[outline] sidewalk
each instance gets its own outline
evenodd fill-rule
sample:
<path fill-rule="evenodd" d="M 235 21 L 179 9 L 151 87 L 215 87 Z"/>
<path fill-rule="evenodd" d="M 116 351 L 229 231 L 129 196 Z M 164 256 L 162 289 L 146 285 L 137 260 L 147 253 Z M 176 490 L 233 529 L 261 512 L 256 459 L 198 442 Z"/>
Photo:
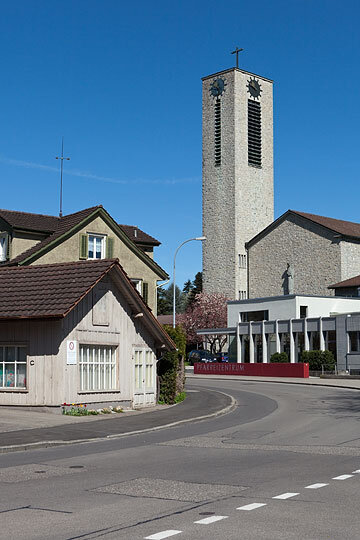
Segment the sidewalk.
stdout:
<path fill-rule="evenodd" d="M 187 379 L 207 379 L 230 380 L 237 380 L 243 382 L 250 381 L 274 383 L 299 384 L 306 385 L 311 385 L 333 387 L 349 389 L 360 390 L 360 379 L 352 379 L 352 377 L 335 379 L 330 379 L 315 377 L 309 377 L 308 379 L 291 377 L 272 377 L 229 375 L 194 375 L 192 370 L 190 371 L 187 367 L 186 374 Z"/>
<path fill-rule="evenodd" d="M 185 401 L 173 406 L 166 406 L 158 405 L 140 410 L 108 415 L 80 417 L 75 417 L 55 414 L 51 412 L 19 409 L 7 407 L 0 407 L 0 453 L 23 450 L 34 448 L 54 446 L 64 444 L 85 442 L 155 430 L 165 427 L 184 423 L 211 417 L 226 413 L 234 407 L 234 400 L 229 396 L 220 392 L 205 390 L 194 391 L 189 390 Z"/>

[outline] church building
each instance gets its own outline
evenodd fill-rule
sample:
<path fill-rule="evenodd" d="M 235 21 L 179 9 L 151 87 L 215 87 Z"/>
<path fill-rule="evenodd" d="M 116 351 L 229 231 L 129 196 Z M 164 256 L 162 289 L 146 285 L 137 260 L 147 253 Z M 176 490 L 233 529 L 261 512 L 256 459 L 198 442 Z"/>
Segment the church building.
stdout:
<path fill-rule="evenodd" d="M 290 210 L 274 221 L 273 110 L 273 80 L 234 67 L 203 78 L 203 233 L 207 240 L 203 244 L 203 291 L 210 293 L 222 293 L 231 300 L 241 300 L 290 294 L 333 296 L 335 290 L 328 287 L 335 283 L 341 282 L 359 274 L 360 262 L 360 224 Z"/>

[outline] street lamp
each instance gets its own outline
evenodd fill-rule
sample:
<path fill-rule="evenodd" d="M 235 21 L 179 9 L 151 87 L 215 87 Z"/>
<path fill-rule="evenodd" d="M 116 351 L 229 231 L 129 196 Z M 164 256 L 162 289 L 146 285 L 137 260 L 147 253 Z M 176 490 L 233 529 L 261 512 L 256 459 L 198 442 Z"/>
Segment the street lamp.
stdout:
<path fill-rule="evenodd" d="M 176 289 L 175 274 L 175 270 L 176 256 L 179 250 L 184 244 L 189 242 L 192 241 L 202 241 L 206 240 L 206 236 L 201 236 L 203 237 L 199 237 L 191 238 L 181 243 L 175 251 L 173 269 L 173 328 L 175 328 L 176 324 Z"/>

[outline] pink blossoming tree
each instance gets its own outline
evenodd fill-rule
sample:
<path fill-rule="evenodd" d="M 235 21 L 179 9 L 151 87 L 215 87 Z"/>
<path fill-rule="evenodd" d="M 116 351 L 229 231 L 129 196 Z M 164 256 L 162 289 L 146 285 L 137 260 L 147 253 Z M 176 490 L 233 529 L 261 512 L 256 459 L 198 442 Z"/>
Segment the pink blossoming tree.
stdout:
<path fill-rule="evenodd" d="M 191 306 L 184 314 L 178 315 L 178 321 L 182 326 L 186 334 L 188 343 L 202 343 L 204 340 L 204 336 L 197 336 L 196 331 L 200 329 L 213 328 L 227 328 L 227 299 L 223 294 L 217 293 L 208 294 L 203 292 L 196 295 L 194 303 Z M 206 337 L 212 353 L 221 352 L 227 340 L 227 335 L 210 335 Z"/>

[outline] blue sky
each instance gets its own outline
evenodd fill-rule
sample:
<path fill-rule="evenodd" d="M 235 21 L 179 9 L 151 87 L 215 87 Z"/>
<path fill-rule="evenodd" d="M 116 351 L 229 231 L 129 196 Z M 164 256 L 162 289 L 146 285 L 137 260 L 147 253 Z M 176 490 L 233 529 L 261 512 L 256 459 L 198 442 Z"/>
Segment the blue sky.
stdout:
<path fill-rule="evenodd" d="M 201 234 L 201 77 L 234 66 L 234 57 L 229 53 L 236 46 L 245 48 L 240 57 L 240 68 L 274 79 L 275 218 L 290 208 L 359 222 L 359 142 L 360 37 L 359 32 L 360 3 L 356 0 L 293 0 L 225 1 L 139 1 L 132 3 L 109 0 L 15 1 L 3 4 L 0 22 L 2 86 L 0 166 L 1 182 L 1 208 L 57 215 L 59 210 L 59 162 L 54 159 L 61 149 L 61 136 L 65 137 L 65 152 L 72 160 L 65 163 L 64 186 L 64 214 L 101 203 L 118 222 L 138 226 L 163 242 L 156 252 L 156 260 L 171 274 L 174 250 L 184 240 Z M 177 282 L 181 284 L 201 269 L 201 244 L 193 241 L 183 247 L 177 258 Z"/>

